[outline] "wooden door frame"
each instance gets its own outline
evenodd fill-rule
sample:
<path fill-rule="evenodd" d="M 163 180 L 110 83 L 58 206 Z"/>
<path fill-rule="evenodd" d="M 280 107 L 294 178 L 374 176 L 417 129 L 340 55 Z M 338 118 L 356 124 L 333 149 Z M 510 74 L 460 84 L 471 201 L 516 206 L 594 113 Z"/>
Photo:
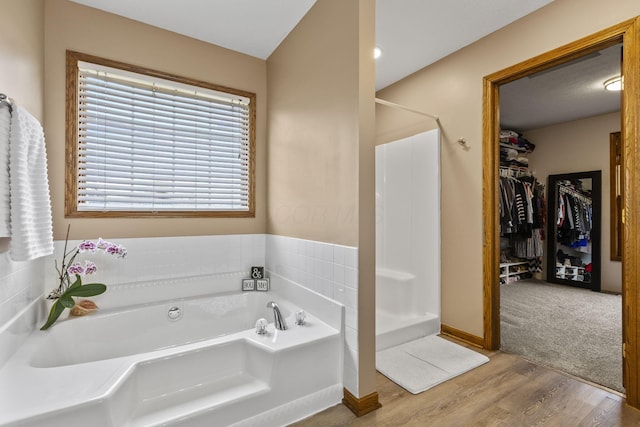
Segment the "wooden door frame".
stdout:
<path fill-rule="evenodd" d="M 622 71 L 625 79 L 622 95 L 621 120 L 624 183 L 623 196 L 623 243 L 622 270 L 623 306 L 622 310 L 626 398 L 629 405 L 640 409 L 639 353 L 640 349 L 640 329 L 638 325 L 638 309 L 640 297 L 640 187 L 640 120 L 638 116 L 640 112 L 640 17 L 637 17 L 487 76 L 483 80 L 483 271 L 484 346 L 488 349 L 498 350 L 500 345 L 499 230 L 498 206 L 499 188 L 499 147 L 497 143 L 499 136 L 499 86 L 619 43 L 624 44 L 624 58 Z"/>

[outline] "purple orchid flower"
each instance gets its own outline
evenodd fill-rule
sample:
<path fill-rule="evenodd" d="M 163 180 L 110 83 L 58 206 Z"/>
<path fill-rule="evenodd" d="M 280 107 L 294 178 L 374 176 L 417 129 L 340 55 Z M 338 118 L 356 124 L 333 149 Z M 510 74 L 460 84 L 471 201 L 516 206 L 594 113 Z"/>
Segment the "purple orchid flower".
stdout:
<path fill-rule="evenodd" d="M 112 243 L 104 240 L 100 237 L 97 242 L 96 246 L 98 249 L 105 250 L 110 246 L 112 245 Z"/>
<path fill-rule="evenodd" d="M 70 265 L 67 269 L 67 273 L 73 275 L 80 275 L 84 274 L 85 270 L 82 265 L 78 262 L 73 263 L 75 264 Z"/>
<path fill-rule="evenodd" d="M 96 248 L 96 243 L 92 241 L 86 240 L 85 240 L 78 245 L 78 250 L 80 253 L 89 252 L 95 252 Z"/>
<path fill-rule="evenodd" d="M 105 252 L 112 255 L 117 255 L 123 259 L 126 255 L 127 251 L 126 250 L 123 246 L 115 244 L 110 244 L 105 248 Z"/>
<path fill-rule="evenodd" d="M 85 262 L 84 269 L 84 273 L 85 275 L 89 275 L 93 274 L 97 271 L 97 267 L 96 264 L 91 261 L 87 260 Z"/>

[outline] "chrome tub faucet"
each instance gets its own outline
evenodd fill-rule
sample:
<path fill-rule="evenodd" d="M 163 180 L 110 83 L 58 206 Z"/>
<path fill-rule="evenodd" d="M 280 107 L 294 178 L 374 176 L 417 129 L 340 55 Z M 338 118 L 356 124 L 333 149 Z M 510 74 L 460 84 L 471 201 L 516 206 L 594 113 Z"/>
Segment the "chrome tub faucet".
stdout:
<path fill-rule="evenodd" d="M 278 306 L 274 301 L 271 301 L 267 303 L 267 308 L 272 308 L 274 312 L 274 320 L 276 329 L 281 330 L 286 330 L 287 326 Z"/>

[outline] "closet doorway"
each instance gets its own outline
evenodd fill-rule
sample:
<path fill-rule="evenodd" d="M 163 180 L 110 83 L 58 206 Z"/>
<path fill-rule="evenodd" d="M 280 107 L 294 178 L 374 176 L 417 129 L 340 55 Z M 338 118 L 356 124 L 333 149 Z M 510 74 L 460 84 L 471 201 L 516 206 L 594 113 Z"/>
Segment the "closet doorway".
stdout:
<path fill-rule="evenodd" d="M 623 219 L 623 267 L 622 276 L 623 312 L 623 331 L 624 377 L 628 404 L 637 408 L 640 404 L 638 349 L 639 338 L 638 313 L 639 288 L 637 279 L 640 274 L 640 174 L 636 165 L 640 160 L 638 149 L 640 98 L 640 76 L 634 66 L 640 61 L 640 18 L 628 21 L 488 76 L 484 78 L 483 154 L 483 206 L 484 240 L 483 251 L 484 263 L 484 340 L 486 348 L 498 350 L 500 346 L 500 300 L 499 271 L 500 257 L 498 207 L 499 157 L 498 146 L 495 142 L 499 137 L 499 94 L 500 86 L 620 43 L 624 44 L 625 49 L 622 69 L 626 85 L 622 94 L 622 143 L 624 156 L 623 175 L 624 180 Z"/>

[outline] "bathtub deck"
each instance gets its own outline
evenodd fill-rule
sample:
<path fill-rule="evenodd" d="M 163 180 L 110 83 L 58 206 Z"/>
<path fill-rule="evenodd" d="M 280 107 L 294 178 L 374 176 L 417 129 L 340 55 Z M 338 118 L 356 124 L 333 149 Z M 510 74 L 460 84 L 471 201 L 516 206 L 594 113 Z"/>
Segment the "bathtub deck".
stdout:
<path fill-rule="evenodd" d="M 47 315 L 43 300 L 37 300 L 15 321 L 0 331 L 0 342 L 17 344 L 0 362 L 0 427 L 74 426 L 81 421 L 95 427 L 149 426 L 153 425 L 194 427 L 232 424 L 237 427 L 276 427 L 289 424 L 340 402 L 342 397 L 344 307 L 273 273 L 270 293 L 252 293 L 248 302 L 237 290 L 242 273 L 234 274 L 207 275 L 148 282 L 124 284 L 101 296 L 99 313 L 74 320 L 68 326 L 63 319 L 47 332 L 32 329 Z M 264 317 L 273 320 L 264 298 L 277 301 L 290 329 L 278 332 L 270 322 L 267 335 L 257 335 L 253 327 L 255 320 Z M 167 308 L 175 306 L 181 308 L 183 316 L 177 321 L 167 320 Z M 307 311 L 307 324 L 295 326 L 295 312 L 300 309 Z M 152 340 L 157 335 L 172 335 L 171 346 Z M 194 322 L 200 323 L 207 335 L 194 337 Z M 250 321 L 230 314 L 230 308 L 246 312 Z M 152 332 L 144 323 L 148 319 L 161 328 Z M 222 332 L 213 328 L 223 325 Z M 136 330 L 132 325 L 144 325 Z"/>
<path fill-rule="evenodd" d="M 252 329 L 224 337 L 144 354 L 73 365 L 44 368 L 30 366 L 31 357 L 39 348 L 44 335 L 34 334 L 0 370 L 0 426 L 33 427 L 47 425 L 54 413 L 57 425 L 72 425 L 79 419 L 91 419 L 94 427 L 167 425 L 194 426 L 210 426 L 212 421 L 232 424 L 248 418 L 259 416 L 261 412 L 294 403 L 295 409 L 287 408 L 285 416 L 296 414 L 293 419 L 283 418 L 282 411 L 273 416 L 275 421 L 263 425 L 281 425 L 284 419 L 288 423 L 339 402 L 342 388 L 338 355 L 342 344 L 340 331 L 309 315 L 306 326 L 293 326 L 293 319 L 287 319 L 292 326 L 288 331 L 276 331 L 271 323 L 267 335 L 257 335 Z M 321 391 L 296 390 L 296 384 L 317 385 Z M 335 363 L 320 363 L 335 355 Z M 310 363 L 323 369 L 308 369 Z M 307 400 L 299 404 L 295 401 L 306 396 Z M 232 346 L 244 347 L 240 354 Z"/>

